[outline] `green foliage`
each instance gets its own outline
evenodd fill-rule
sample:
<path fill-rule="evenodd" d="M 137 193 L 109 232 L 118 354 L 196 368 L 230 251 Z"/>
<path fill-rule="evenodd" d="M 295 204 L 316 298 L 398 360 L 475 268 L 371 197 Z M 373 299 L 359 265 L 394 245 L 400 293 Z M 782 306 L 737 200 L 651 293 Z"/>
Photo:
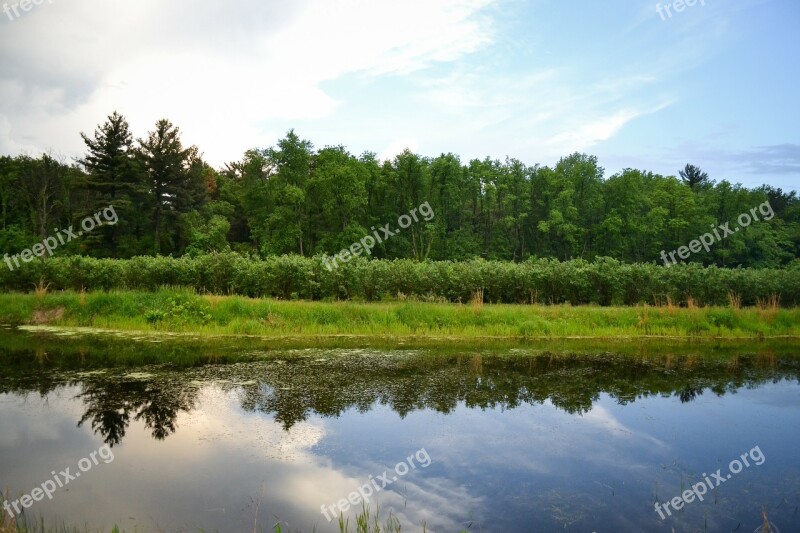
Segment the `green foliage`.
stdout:
<path fill-rule="evenodd" d="M 206 303 L 190 295 L 181 295 L 168 301 L 157 308 L 148 309 L 144 314 L 146 321 L 150 324 L 166 323 L 168 325 L 173 326 L 187 324 L 207 324 L 211 319 L 210 306 Z"/>
<path fill-rule="evenodd" d="M 76 206 L 76 215 L 83 218 L 113 205 L 119 219 L 116 224 L 98 229 L 83 239 L 94 256 L 117 256 L 137 253 L 137 245 L 130 240 L 135 237 L 136 230 L 144 224 L 148 213 L 142 211 L 141 206 L 146 203 L 148 188 L 136 157 L 136 151 L 127 120 L 115 111 L 106 121 L 95 130 L 93 137 L 80 133 L 89 153 L 80 161 L 87 174 L 79 189 L 86 194 L 85 200 Z"/>
<path fill-rule="evenodd" d="M 45 261 L 37 260 L 13 271 L 0 267 L 0 289 L 11 291 L 32 291 L 41 281 L 53 290 L 102 290 L 127 289 L 152 291 L 164 286 L 182 286 L 206 293 L 311 300 L 358 300 L 373 301 L 401 295 L 468 303 L 477 289 L 483 289 L 486 302 L 503 303 L 589 304 L 610 305 L 662 304 L 669 300 L 684 305 L 691 297 L 698 305 L 727 305 L 730 292 L 741 297 L 743 304 L 750 306 L 777 294 L 783 306 L 800 306 L 800 261 L 782 269 L 762 268 L 726 269 L 692 263 L 667 267 L 650 264 L 627 264 L 611 258 L 598 258 L 594 261 L 576 260 L 561 262 L 551 259 L 530 259 L 521 263 L 478 259 L 464 262 L 442 261 L 417 261 L 409 259 L 373 260 L 358 257 L 331 270 L 326 268 L 321 257 L 309 258 L 291 255 L 254 259 L 234 253 L 220 253 L 191 258 L 139 257 L 128 260 L 100 259 L 81 257 L 55 257 Z"/>
<path fill-rule="evenodd" d="M 57 255 L 128 258 L 144 255 L 197 256 L 232 251 L 260 258 L 290 254 L 310 257 L 335 254 L 387 225 L 397 231 L 399 218 L 427 202 L 435 216 L 417 220 L 373 248 L 372 258 L 448 261 L 505 260 L 521 263 L 530 259 L 587 260 L 608 257 L 627 263 L 662 264 L 663 254 L 675 251 L 728 222 L 736 229 L 739 215 L 769 205 L 775 216 L 765 217 L 715 242 L 686 259 L 705 266 L 779 268 L 800 257 L 800 201 L 795 191 L 786 192 L 767 186 L 751 189 L 711 178 L 699 168 L 689 164 L 675 177 L 630 168 L 608 177 L 595 156 L 575 152 L 552 166 L 528 166 L 515 158 L 463 160 L 451 153 L 429 158 L 406 150 L 390 160 L 380 160 L 370 152 L 356 157 L 340 145 L 318 148 L 291 130 L 272 147 L 249 149 L 241 158 L 216 171 L 202 161 L 198 147 L 183 147 L 179 129 L 164 118 L 146 137 L 134 141 L 126 119 L 115 112 L 89 136 L 82 134 L 87 150 L 78 167 L 69 166 L 48 155 L 0 157 L 0 253 L 16 253 L 112 204 L 120 218 L 117 224 L 104 226 L 57 250 Z M 308 287 L 305 293 L 325 297 L 352 297 L 354 279 L 346 276 L 317 282 L 327 287 Z M 616 285 L 593 299 L 604 304 L 620 298 Z M 563 286 L 555 300 L 576 298 Z M 376 298 L 374 278 L 368 291 L 367 298 Z"/>
<path fill-rule="evenodd" d="M 141 166 L 145 174 L 153 205 L 153 233 L 154 250 L 156 254 L 160 253 L 164 244 L 174 249 L 174 232 L 164 232 L 164 228 L 170 223 L 176 224 L 180 214 L 195 208 L 203 194 L 204 180 L 204 164 L 200 161 L 197 147 L 184 148 L 180 139 L 180 130 L 165 118 L 156 122 L 155 130 L 148 133 L 148 138 L 139 140 L 140 149 L 138 153 Z"/>

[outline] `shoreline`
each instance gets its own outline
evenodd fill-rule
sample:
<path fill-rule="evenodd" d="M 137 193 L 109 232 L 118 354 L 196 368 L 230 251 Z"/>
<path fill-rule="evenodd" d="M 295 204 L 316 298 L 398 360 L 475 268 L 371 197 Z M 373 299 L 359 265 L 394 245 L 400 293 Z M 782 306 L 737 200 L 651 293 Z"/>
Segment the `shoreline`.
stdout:
<path fill-rule="evenodd" d="M 783 335 L 746 337 L 722 336 L 670 336 L 648 335 L 592 336 L 517 336 L 481 335 L 469 336 L 447 335 L 392 335 L 370 334 L 308 334 L 268 335 L 221 333 L 193 331 L 147 330 L 102 328 L 66 325 L 60 326 L 36 325 L 17 325 L 0 323 L 0 328 L 9 328 L 32 333 L 73 334 L 121 335 L 135 337 L 162 337 L 230 340 L 299 341 L 351 340 L 362 341 L 440 341 L 448 343 L 457 343 L 463 341 L 506 341 L 512 343 L 532 343 L 550 341 L 601 341 L 606 342 L 661 341 L 691 343 L 783 341 L 797 341 L 800 345 L 800 335 Z"/>

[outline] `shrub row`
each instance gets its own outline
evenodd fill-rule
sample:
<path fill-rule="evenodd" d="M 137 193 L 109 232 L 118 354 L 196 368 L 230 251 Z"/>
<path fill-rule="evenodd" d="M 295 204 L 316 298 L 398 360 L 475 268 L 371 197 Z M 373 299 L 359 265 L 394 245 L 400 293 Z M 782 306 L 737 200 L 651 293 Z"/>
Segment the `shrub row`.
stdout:
<path fill-rule="evenodd" d="M 532 259 L 522 263 L 476 260 L 464 262 L 354 259 L 330 272 L 319 257 L 280 256 L 254 260 L 231 252 L 191 258 L 145 257 L 121 260 L 80 257 L 53 258 L 26 264 L 12 271 L 5 267 L 0 268 L 0 290 L 29 291 L 42 282 L 52 290 L 108 290 L 115 289 L 154 290 L 162 286 L 186 286 L 202 292 L 288 299 L 362 299 L 370 301 L 402 295 L 466 302 L 482 287 L 487 302 L 524 303 L 532 302 L 613 305 L 664 302 L 669 298 L 676 302 L 685 302 L 690 298 L 702 305 L 726 305 L 731 291 L 740 297 L 743 305 L 753 305 L 758 300 L 779 294 L 781 305 L 796 306 L 800 301 L 800 260 L 785 269 L 728 269 L 687 264 L 668 267 L 651 264 L 626 264 L 610 258 L 601 258 L 593 262 L 578 260 L 562 262 L 550 259 Z"/>

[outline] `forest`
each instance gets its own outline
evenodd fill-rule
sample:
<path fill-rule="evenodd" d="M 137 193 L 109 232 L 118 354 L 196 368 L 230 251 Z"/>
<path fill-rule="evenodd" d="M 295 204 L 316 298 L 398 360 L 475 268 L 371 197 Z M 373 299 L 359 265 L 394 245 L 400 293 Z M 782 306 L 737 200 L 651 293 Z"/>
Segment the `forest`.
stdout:
<path fill-rule="evenodd" d="M 800 205 L 796 191 L 785 191 L 766 185 L 752 189 L 723 179 L 715 181 L 692 163 L 668 177 L 641 169 L 627 169 L 608 177 L 595 156 L 577 153 L 562 157 L 555 166 L 527 165 L 515 158 L 463 161 L 452 152 L 431 158 L 406 150 L 390 160 L 379 160 L 375 153 L 351 154 L 343 145 L 318 148 L 291 130 L 274 147 L 249 149 L 242 158 L 215 169 L 204 161 L 199 147 L 183 145 L 180 129 L 167 120 L 159 120 L 143 138 L 135 137 L 125 117 L 114 112 L 90 134 L 80 133 L 87 149 L 82 157 L 69 162 L 52 154 L 4 156 L 0 158 L 0 253 L 17 253 L 94 213 L 113 205 L 119 220 L 60 247 L 56 255 L 127 259 L 139 256 L 197 257 L 212 253 L 232 252 L 253 259 L 290 254 L 307 257 L 338 252 L 426 201 L 436 215 L 429 220 L 421 220 L 372 249 L 373 258 L 465 261 L 475 259 L 521 262 L 531 259 L 586 260 L 608 257 L 623 263 L 662 263 L 661 252 L 678 249 L 717 226 L 767 202 L 775 214 L 690 256 L 686 261 L 721 267 L 781 268 L 800 258 Z"/>

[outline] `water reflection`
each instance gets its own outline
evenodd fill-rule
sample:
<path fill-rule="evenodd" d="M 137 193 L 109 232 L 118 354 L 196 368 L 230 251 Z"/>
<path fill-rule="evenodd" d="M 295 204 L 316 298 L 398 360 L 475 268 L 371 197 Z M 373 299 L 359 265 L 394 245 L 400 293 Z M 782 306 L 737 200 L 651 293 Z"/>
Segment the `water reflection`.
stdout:
<path fill-rule="evenodd" d="M 152 382 L 141 379 L 127 380 L 94 378 L 86 380 L 81 383 L 83 391 L 76 397 L 82 400 L 87 409 L 78 424 L 78 428 L 89 420 L 93 430 L 101 435 L 105 443 L 112 446 L 120 443 L 131 420 L 142 421 L 155 440 L 162 440 L 176 431 L 175 421 L 180 411 L 188 412 L 193 409 L 197 390 L 185 386 L 181 381 L 162 379 Z"/>
<path fill-rule="evenodd" d="M 754 530 L 765 504 L 783 532 L 800 522 L 800 483 L 795 444 L 800 426 L 800 357 L 769 346 L 700 352 L 696 346 L 615 354 L 595 348 L 554 351 L 539 347 L 421 350 L 330 349 L 268 350 L 256 344 L 246 347 L 76 339 L 27 338 L 0 344 L 0 483 L 23 492 L 105 442 L 115 446 L 116 461 L 36 507 L 51 521 L 109 527 L 128 516 L 127 530 L 199 531 L 244 531 L 280 520 L 292 531 L 337 531 L 319 515 L 320 505 L 332 503 L 424 446 L 433 460 L 429 468 L 413 472 L 381 494 L 380 504 L 402 518 L 406 530 L 417 531 L 425 520 L 429 531 L 515 531 Z M 681 493 L 682 488 L 758 444 L 768 460 L 760 467 L 751 468 L 700 504 L 696 503 L 662 523 L 652 505 Z M 173 364 L 156 364 L 166 352 Z"/>
<path fill-rule="evenodd" d="M 448 414 L 461 405 L 471 409 L 510 409 L 547 402 L 569 414 L 587 414 L 604 392 L 621 405 L 651 396 L 676 397 L 688 404 L 707 392 L 719 396 L 771 382 L 800 379 L 800 357 L 776 357 L 773 352 L 727 357 L 682 357 L 670 355 L 631 356 L 610 354 L 439 354 L 430 351 L 304 350 L 275 354 L 266 359 L 244 363 L 175 369 L 168 365 L 150 366 L 133 373 L 128 369 L 111 369 L 89 372 L 71 371 L 39 372 L 0 379 L 0 392 L 47 394 L 63 386 L 78 386 L 85 411 L 77 426 L 87 423 L 111 446 L 121 443 L 132 420 L 142 421 L 154 439 L 163 440 L 175 432 L 178 414 L 195 409 L 198 387 L 212 382 L 227 391 L 236 390 L 242 410 L 270 414 L 286 431 L 315 414 L 334 418 L 351 409 L 364 413 L 378 406 L 388 406 L 403 419 L 414 411 L 427 410 Z"/>

